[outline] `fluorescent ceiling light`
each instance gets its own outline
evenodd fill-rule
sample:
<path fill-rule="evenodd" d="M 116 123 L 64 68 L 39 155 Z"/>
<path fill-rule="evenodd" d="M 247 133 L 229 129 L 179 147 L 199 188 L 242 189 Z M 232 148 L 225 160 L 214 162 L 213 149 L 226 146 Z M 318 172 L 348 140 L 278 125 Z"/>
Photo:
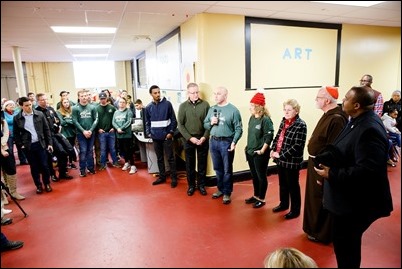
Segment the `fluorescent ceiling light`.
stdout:
<path fill-rule="evenodd" d="M 73 54 L 73 56 L 78 58 L 79 57 L 92 57 L 90 58 L 95 57 L 106 57 L 109 55 L 107 54 Z"/>
<path fill-rule="evenodd" d="M 368 7 L 379 4 L 380 3 L 387 2 L 385 1 L 312 1 L 310 2 L 324 3 L 333 4 L 344 5 L 355 6 Z"/>
<path fill-rule="evenodd" d="M 55 26 L 51 26 L 51 28 L 54 32 L 59 33 L 85 33 L 89 34 L 93 33 L 100 34 L 109 34 L 117 32 L 115 27 L 75 27 Z"/>
<path fill-rule="evenodd" d="M 87 44 L 89 45 L 79 44 L 69 44 L 64 46 L 68 47 L 66 48 L 73 49 L 100 49 L 111 48 L 111 45 L 104 44 L 100 45 L 93 45 Z"/>

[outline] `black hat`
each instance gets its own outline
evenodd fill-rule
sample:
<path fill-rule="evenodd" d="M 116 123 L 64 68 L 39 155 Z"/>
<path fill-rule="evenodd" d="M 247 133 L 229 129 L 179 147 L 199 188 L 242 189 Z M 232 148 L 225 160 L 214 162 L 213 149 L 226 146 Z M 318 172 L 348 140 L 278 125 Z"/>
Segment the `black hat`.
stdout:
<path fill-rule="evenodd" d="M 69 92 L 64 90 L 62 91 L 61 91 L 59 95 L 61 96 L 65 93 L 69 94 Z"/>
<path fill-rule="evenodd" d="M 107 94 L 105 92 L 101 92 L 100 94 L 99 92 L 99 99 L 106 99 L 107 98 Z"/>

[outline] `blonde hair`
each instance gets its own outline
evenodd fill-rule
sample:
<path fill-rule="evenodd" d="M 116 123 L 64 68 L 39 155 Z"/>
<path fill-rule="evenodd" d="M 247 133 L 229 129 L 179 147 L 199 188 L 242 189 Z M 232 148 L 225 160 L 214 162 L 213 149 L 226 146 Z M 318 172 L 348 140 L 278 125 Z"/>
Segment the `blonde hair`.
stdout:
<path fill-rule="evenodd" d="M 298 250 L 294 248 L 281 248 L 276 250 L 267 256 L 264 261 L 264 268 L 318 268 L 316 262 L 310 257 Z"/>
<path fill-rule="evenodd" d="M 297 100 L 293 99 L 289 99 L 287 100 L 283 103 L 283 107 L 285 107 L 287 105 L 291 106 L 294 110 L 296 110 L 297 113 L 300 113 L 300 108 L 301 108 Z"/>
<path fill-rule="evenodd" d="M 254 108 L 256 113 L 257 114 L 261 116 L 265 116 L 264 115 L 268 117 L 271 117 L 270 113 L 267 107 L 256 104 L 254 104 Z"/>
<path fill-rule="evenodd" d="M 67 110 L 63 105 L 63 101 L 65 100 L 69 100 L 68 97 L 62 97 L 60 101 L 60 107 L 58 111 L 59 111 L 61 115 L 66 116 L 68 116 L 72 114 L 72 111 L 71 102 L 70 105 Z"/>

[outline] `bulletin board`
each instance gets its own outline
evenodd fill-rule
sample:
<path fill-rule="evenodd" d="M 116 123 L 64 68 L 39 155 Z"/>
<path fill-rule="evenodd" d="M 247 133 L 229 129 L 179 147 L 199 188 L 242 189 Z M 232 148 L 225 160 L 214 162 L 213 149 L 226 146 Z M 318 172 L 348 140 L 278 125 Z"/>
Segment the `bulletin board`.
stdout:
<path fill-rule="evenodd" d="M 166 90 L 181 90 L 181 69 L 180 71 L 181 63 L 180 35 L 179 31 L 175 31 L 168 35 L 163 39 L 156 44 L 157 61 L 158 77 L 158 85 L 161 89 Z"/>
<path fill-rule="evenodd" d="M 333 82 L 333 86 L 338 84 L 339 74 L 340 35 L 341 25 L 335 24 L 321 24 L 296 21 L 266 20 L 256 20 L 250 19 L 246 21 L 246 88 L 263 88 L 268 89 L 291 88 L 306 88 L 319 87 L 324 83 Z"/>

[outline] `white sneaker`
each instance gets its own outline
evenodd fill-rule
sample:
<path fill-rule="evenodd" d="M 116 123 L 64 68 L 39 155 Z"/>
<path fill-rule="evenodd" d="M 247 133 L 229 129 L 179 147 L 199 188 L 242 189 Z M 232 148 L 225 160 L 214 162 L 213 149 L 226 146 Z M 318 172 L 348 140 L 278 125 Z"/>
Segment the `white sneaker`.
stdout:
<path fill-rule="evenodd" d="M 129 174 L 134 174 L 138 171 L 137 170 L 136 166 L 132 165 L 130 169 Z"/>
<path fill-rule="evenodd" d="M 130 163 L 126 162 L 123 167 L 122 170 L 125 171 L 129 169 L 130 167 Z"/>
<path fill-rule="evenodd" d="M 10 209 L 2 208 L 3 214 L 8 214 L 12 213 L 12 210 Z"/>

